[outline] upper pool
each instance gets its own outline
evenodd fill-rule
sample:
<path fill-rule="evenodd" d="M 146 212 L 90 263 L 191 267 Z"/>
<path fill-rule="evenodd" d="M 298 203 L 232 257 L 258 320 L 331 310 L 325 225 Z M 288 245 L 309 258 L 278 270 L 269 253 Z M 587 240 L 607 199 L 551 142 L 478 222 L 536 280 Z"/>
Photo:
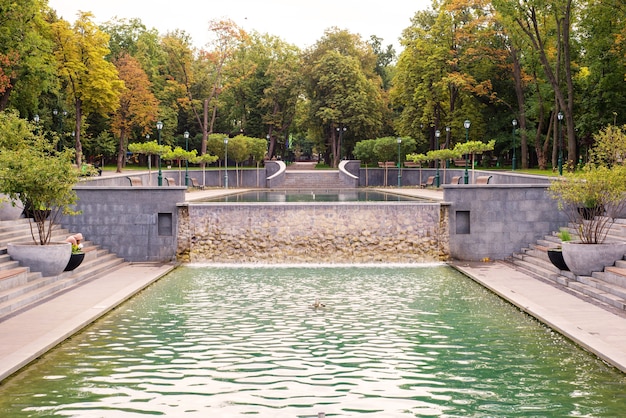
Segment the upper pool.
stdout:
<path fill-rule="evenodd" d="M 316 190 L 287 190 L 254 190 L 198 200 L 204 202 L 367 202 L 398 201 L 428 201 L 425 199 L 385 192 L 378 190 L 348 189 Z"/>

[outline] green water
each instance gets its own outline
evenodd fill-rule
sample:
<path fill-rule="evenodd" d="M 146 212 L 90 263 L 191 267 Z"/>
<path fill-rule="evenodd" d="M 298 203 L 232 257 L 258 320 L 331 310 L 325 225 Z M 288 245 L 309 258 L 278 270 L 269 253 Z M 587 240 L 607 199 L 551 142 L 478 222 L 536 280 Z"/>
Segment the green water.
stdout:
<path fill-rule="evenodd" d="M 319 411 L 335 417 L 361 416 L 384 417 L 438 416 L 455 417 L 505 417 L 622 416 L 626 405 L 626 377 L 580 349 L 457 272 L 445 266 L 405 267 L 181 267 L 0 387 L 0 417 L 136 417 L 149 416 L 186 417 L 234 417 L 238 416 L 281 417 L 316 417 Z M 310 307 L 318 297 L 324 308 Z"/>

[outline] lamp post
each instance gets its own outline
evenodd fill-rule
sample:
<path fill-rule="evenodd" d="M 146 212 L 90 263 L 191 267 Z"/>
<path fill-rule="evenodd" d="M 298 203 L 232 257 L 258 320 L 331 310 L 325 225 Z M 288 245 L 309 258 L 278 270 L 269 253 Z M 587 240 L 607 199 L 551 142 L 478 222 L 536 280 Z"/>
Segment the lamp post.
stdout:
<path fill-rule="evenodd" d="M 224 163 L 225 167 L 224 182 L 225 188 L 228 189 L 228 171 L 227 167 L 228 153 L 228 144 L 229 138 L 225 137 L 223 141 L 225 146 L 225 159 Z"/>
<path fill-rule="evenodd" d="M 35 114 L 33 118 L 34 121 L 36 125 L 36 133 L 40 132 L 39 131 L 38 125 L 40 120 L 40 118 L 38 114 Z"/>
<path fill-rule="evenodd" d="M 439 161 L 437 158 L 435 161 L 436 167 L 435 184 L 438 189 L 440 186 L 440 176 L 439 165 Z M 435 136 L 436 140 L 435 149 L 439 151 L 439 140 L 441 132 L 437 129 L 435 132 Z"/>
<path fill-rule="evenodd" d="M 515 136 L 515 131 L 517 124 L 517 120 L 515 119 L 512 120 L 513 129 L 512 133 L 513 139 L 513 148 L 512 167 L 512 171 L 515 171 L 516 167 L 516 155 Z"/>
<path fill-rule="evenodd" d="M 558 169 L 559 175 L 563 175 L 563 154 L 562 133 L 562 127 L 563 113 L 559 111 L 557 115 L 557 116 L 559 123 L 559 127 L 558 131 L 559 139 L 558 162 Z"/>
<path fill-rule="evenodd" d="M 159 120 L 156 124 L 156 126 L 158 134 L 158 144 L 159 146 L 157 163 L 158 161 L 158 186 L 162 186 L 163 180 L 162 176 L 161 161 L 161 152 L 160 148 L 161 144 L 161 131 L 163 127 L 163 122 Z"/>
<path fill-rule="evenodd" d="M 399 136 L 397 139 L 398 149 L 398 187 L 401 187 L 401 146 L 402 140 Z"/>
<path fill-rule="evenodd" d="M 445 131 L 446 129 L 446 137 L 445 148 L 448 149 L 449 149 L 450 141 L 450 136 L 451 128 L 450 126 L 446 126 Z M 446 161 L 446 168 L 449 168 L 450 166 L 450 161 L 448 158 Z"/>
<path fill-rule="evenodd" d="M 188 186 L 189 184 L 188 165 L 188 156 L 186 156 L 185 163 L 185 185 Z M 183 135 L 185 140 L 185 151 L 188 152 L 189 150 L 188 144 L 189 136 L 189 132 L 185 131 Z"/>
<path fill-rule="evenodd" d="M 469 154 L 466 154 L 465 165 L 464 179 L 464 183 L 467 184 L 469 183 L 468 167 L 469 161 L 468 162 L 469 156 Z M 471 123 L 469 119 L 468 119 L 464 121 L 464 127 L 466 131 L 466 143 L 468 143 L 469 135 L 469 130 Z"/>

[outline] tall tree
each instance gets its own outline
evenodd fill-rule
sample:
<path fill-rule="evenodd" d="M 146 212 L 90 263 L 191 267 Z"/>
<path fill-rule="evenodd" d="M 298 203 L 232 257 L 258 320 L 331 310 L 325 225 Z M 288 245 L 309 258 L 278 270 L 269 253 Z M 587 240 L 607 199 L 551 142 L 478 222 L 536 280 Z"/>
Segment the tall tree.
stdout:
<path fill-rule="evenodd" d="M 6 109 L 10 104 L 26 116 L 38 107 L 38 101 L 41 93 L 55 89 L 56 82 L 54 61 L 51 57 L 52 53 L 52 43 L 49 38 L 48 24 L 45 19 L 48 12 L 46 0 L 0 0 L 0 111 Z M 10 101 L 11 96 L 16 98 Z"/>
<path fill-rule="evenodd" d="M 332 166 L 337 167 L 342 155 L 342 149 L 346 147 L 345 155 L 349 155 L 354 145 L 354 139 L 360 136 L 374 136 L 382 130 L 385 103 L 383 99 L 380 77 L 375 73 L 376 57 L 371 48 L 357 35 L 333 28 L 326 31 L 325 36 L 305 54 L 304 72 L 306 80 L 307 97 L 309 101 L 309 123 L 313 131 L 327 145 Z"/>
<path fill-rule="evenodd" d="M 151 84 L 147 76 L 140 66 L 139 62 L 128 54 L 124 54 L 118 57 L 115 62 L 120 78 L 124 83 L 125 87 L 120 96 L 120 104 L 112 119 L 112 128 L 119 138 L 119 143 L 117 159 L 117 172 L 121 172 L 125 160 L 127 138 L 135 128 L 138 135 L 142 137 L 150 132 L 157 118 L 158 110 L 158 101 L 150 89 Z"/>
<path fill-rule="evenodd" d="M 119 97 L 123 84 L 119 77 L 115 66 L 104 58 L 109 54 L 108 43 L 109 37 L 92 22 L 92 14 L 81 12 L 72 27 L 65 19 L 52 24 L 52 33 L 55 44 L 55 55 L 59 71 L 75 109 L 76 120 L 75 131 L 75 142 L 76 164 L 81 167 L 82 160 L 81 127 L 83 116 L 92 112 L 104 115 L 111 113 L 119 106 Z"/>

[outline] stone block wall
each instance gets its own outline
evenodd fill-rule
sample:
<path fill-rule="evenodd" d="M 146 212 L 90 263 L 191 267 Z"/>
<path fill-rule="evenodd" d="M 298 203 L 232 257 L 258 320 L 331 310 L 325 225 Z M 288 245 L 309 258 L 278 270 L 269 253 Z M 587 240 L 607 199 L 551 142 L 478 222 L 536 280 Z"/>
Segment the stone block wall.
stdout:
<path fill-rule="evenodd" d="M 79 232 L 83 234 L 86 240 L 92 241 L 128 261 L 142 262 L 149 261 L 169 261 L 175 258 L 177 239 L 177 203 L 185 201 L 185 187 L 113 187 L 77 186 L 75 189 L 79 199 L 76 209 L 82 212 L 75 216 L 64 216 L 61 222 L 62 226 L 75 233 Z"/>
<path fill-rule="evenodd" d="M 273 263 L 365 263 L 382 262 L 407 263 L 440 261 L 448 259 L 448 215 L 447 206 L 436 203 L 410 203 L 403 202 L 382 204 L 361 202 L 335 204 L 232 204 L 179 204 L 178 260 L 184 262 L 222 262 L 227 263 L 250 262 Z"/>
<path fill-rule="evenodd" d="M 559 227 L 567 225 L 567 219 L 562 211 L 558 210 L 557 203 L 546 194 L 547 185 L 530 184 L 522 185 L 511 184 L 507 185 L 450 185 L 444 187 L 444 200 L 450 203 L 450 254 L 452 258 L 460 260 L 477 261 L 487 257 L 494 259 L 504 259 L 553 231 L 557 231 Z"/>

